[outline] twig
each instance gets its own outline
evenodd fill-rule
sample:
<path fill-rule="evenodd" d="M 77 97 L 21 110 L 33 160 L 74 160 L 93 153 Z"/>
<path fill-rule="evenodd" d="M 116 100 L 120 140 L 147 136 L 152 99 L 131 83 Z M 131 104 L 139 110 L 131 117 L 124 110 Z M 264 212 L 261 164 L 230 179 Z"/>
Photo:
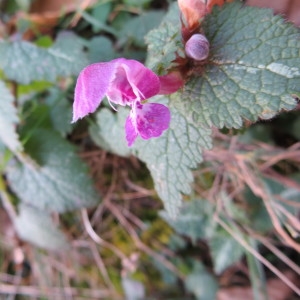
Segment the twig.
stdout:
<path fill-rule="evenodd" d="M 79 21 L 81 17 L 81 13 L 80 10 L 84 10 L 91 5 L 97 2 L 94 0 L 83 0 L 83 2 L 82 2 L 77 10 L 76 14 L 75 14 L 70 23 L 71 25 L 71 27 L 75 27 Z"/>
<path fill-rule="evenodd" d="M 268 240 L 268 239 L 254 233 L 251 233 L 252 237 L 256 239 L 267 248 L 271 251 L 282 261 L 299 275 L 300 275 L 300 267 L 298 266 L 292 261 L 282 252 L 271 243 Z"/>
<path fill-rule="evenodd" d="M 138 185 L 132 182 L 127 178 L 125 180 L 126 185 L 130 188 L 136 191 L 137 192 L 138 192 L 144 196 L 151 196 L 155 195 L 155 191 L 153 190 L 149 190 Z"/>
<path fill-rule="evenodd" d="M 285 198 L 279 195 L 274 195 L 274 199 L 275 198 L 281 202 L 285 203 L 285 204 L 299 209 L 300 207 L 300 203 L 298 203 L 294 201 L 285 199 Z"/>
<path fill-rule="evenodd" d="M 50 255 L 48 255 L 47 260 L 50 262 L 46 262 L 60 272 L 64 274 L 66 274 L 66 276 L 71 277 L 75 275 L 74 271 L 68 269 L 68 267 L 60 261 L 59 261 Z"/>
<path fill-rule="evenodd" d="M 274 206 L 284 215 L 285 215 L 289 222 L 295 229 L 295 230 L 300 232 L 300 222 L 299 222 L 297 217 L 296 217 L 286 209 L 282 206 L 276 203 L 274 203 Z"/>
<path fill-rule="evenodd" d="M 102 203 L 98 206 L 91 220 L 91 224 L 95 225 L 96 220 L 98 220 L 103 210 L 104 206 L 105 203 L 109 201 L 110 201 L 111 198 L 114 190 L 115 190 L 116 186 L 117 172 L 115 167 L 114 166 L 112 173 L 111 183 L 108 189 L 108 190 L 103 198 L 103 199 Z M 113 165 L 115 165 L 115 159 L 113 162 Z"/>
<path fill-rule="evenodd" d="M 85 289 L 70 288 L 50 287 L 23 286 L 19 286 L 17 287 L 13 285 L 4 284 L 0 283 L 0 294 L 7 294 L 11 295 L 16 293 L 33 297 L 40 297 L 45 296 L 49 299 L 64 299 L 64 295 L 79 296 L 84 296 L 90 299 L 110 299 L 112 295 L 109 290 Z"/>
<path fill-rule="evenodd" d="M 4 273 L 0 273 L 0 282 L 4 282 L 12 284 L 17 280 L 18 276 L 14 275 L 12 275 Z"/>
<path fill-rule="evenodd" d="M 298 142 L 294 144 L 287 149 L 294 151 L 295 150 L 299 150 L 300 148 L 300 142 Z"/>
<path fill-rule="evenodd" d="M 267 178 L 275 179 L 275 180 L 280 182 L 286 186 L 297 190 L 300 191 L 300 184 L 293 180 L 285 176 L 279 174 L 271 169 L 269 169 L 267 173 L 264 173 L 264 176 L 269 177 Z"/>
<path fill-rule="evenodd" d="M 269 215 L 270 215 L 274 227 L 278 233 L 284 240 L 286 243 L 297 251 L 300 252 L 300 245 L 293 240 L 286 232 L 282 227 L 280 222 L 275 212 L 272 207 L 271 203 L 270 202 L 270 198 L 265 196 L 266 195 L 262 195 L 262 198 L 263 200 Z"/>
<path fill-rule="evenodd" d="M 184 280 L 184 275 L 179 271 L 175 265 L 174 265 L 168 260 L 163 256 L 154 251 L 142 242 L 138 236 L 138 235 L 134 229 L 131 225 L 122 214 L 116 206 L 111 203 L 106 204 L 110 210 L 124 227 L 128 232 L 130 236 L 133 240 L 137 248 L 146 253 L 150 256 L 152 256 L 157 260 L 163 264 L 171 271 L 177 275 L 180 279 Z"/>
<path fill-rule="evenodd" d="M 300 151 L 298 150 L 299 151 L 294 151 L 279 153 L 278 155 L 270 157 L 270 156 L 267 157 L 267 161 L 261 165 L 260 165 L 259 169 L 262 171 L 263 171 L 267 169 L 271 166 L 277 163 L 282 160 L 293 159 L 297 161 L 300 161 Z"/>
<path fill-rule="evenodd" d="M 217 216 L 215 216 L 217 222 L 234 238 L 248 251 L 253 255 L 276 275 L 288 286 L 298 295 L 300 296 L 300 289 L 296 286 L 281 272 L 267 260 L 259 253 L 256 251 L 246 242 L 239 236 L 238 236 L 236 232 Z"/>
<path fill-rule="evenodd" d="M 123 208 L 123 211 L 122 211 L 124 215 L 125 216 L 133 222 L 131 223 L 133 223 L 142 230 L 145 230 L 147 227 L 147 225 L 135 215 L 131 212 L 125 208 Z"/>
<path fill-rule="evenodd" d="M 8 195 L 6 191 L 2 189 L 0 189 L 0 198 L 1 196 L 3 206 L 9 217 L 12 222 L 15 220 L 17 215 L 13 205 L 12 205 Z M 0 180 L 2 180 L 1 178 Z"/>
<path fill-rule="evenodd" d="M 264 191 L 262 188 L 263 183 L 259 182 L 256 177 L 254 177 L 252 172 L 250 172 L 245 164 L 245 162 L 241 160 L 237 160 L 237 162 L 239 166 L 244 179 L 244 180 L 251 189 L 256 196 L 261 197 L 270 216 L 274 227 L 277 232 L 284 240 L 288 245 L 292 247 L 299 252 L 300 252 L 300 245 L 298 244 L 292 239 L 290 237 L 283 228 L 282 228 L 277 216 L 272 207 L 271 202 L 271 198 L 268 191 Z"/>
<path fill-rule="evenodd" d="M 96 244 L 91 243 L 91 248 L 90 248 L 92 252 L 95 259 L 95 261 L 102 275 L 105 282 L 113 293 L 115 290 L 115 288 L 109 276 L 106 268 L 100 255 L 98 250 L 95 245 Z"/>
<path fill-rule="evenodd" d="M 121 259 L 127 259 L 126 255 L 121 252 L 118 248 L 106 241 L 99 237 L 92 227 L 88 217 L 87 211 L 86 209 L 82 209 L 81 212 L 84 225 L 87 232 L 92 240 L 96 243 L 111 250 L 113 252 Z"/>

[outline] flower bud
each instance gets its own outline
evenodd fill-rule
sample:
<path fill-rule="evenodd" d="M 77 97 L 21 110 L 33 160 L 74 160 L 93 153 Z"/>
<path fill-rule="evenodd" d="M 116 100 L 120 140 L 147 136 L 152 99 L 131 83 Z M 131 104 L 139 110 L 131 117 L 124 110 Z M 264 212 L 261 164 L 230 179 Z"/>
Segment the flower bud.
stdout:
<path fill-rule="evenodd" d="M 207 39 L 204 35 L 200 34 L 195 34 L 186 42 L 185 49 L 186 55 L 191 58 L 195 60 L 200 61 L 204 60 L 208 57 L 209 53 L 209 43 Z"/>

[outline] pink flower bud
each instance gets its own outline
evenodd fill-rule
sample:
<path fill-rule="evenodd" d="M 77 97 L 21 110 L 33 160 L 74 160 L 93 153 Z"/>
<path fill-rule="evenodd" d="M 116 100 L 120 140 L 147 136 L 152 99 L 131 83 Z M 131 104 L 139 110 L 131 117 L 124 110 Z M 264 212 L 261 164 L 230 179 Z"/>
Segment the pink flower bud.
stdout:
<path fill-rule="evenodd" d="M 186 24 L 190 31 L 192 31 L 197 28 L 200 24 L 201 20 L 205 17 L 206 14 L 210 13 L 213 7 L 213 6 L 217 5 L 221 6 L 226 2 L 232 2 L 232 0 L 178 0 L 179 9 L 184 17 L 184 22 L 185 20 L 187 24 Z"/>
<path fill-rule="evenodd" d="M 209 43 L 207 39 L 204 35 L 200 34 L 194 34 L 187 42 L 185 46 L 185 51 L 187 56 L 197 61 L 201 61 L 206 59 L 208 57 L 209 53 Z"/>
<path fill-rule="evenodd" d="M 206 13 L 206 5 L 204 0 L 178 0 L 178 4 L 181 12 L 184 17 L 184 18 L 187 23 L 188 28 L 192 29 L 198 27 L 199 25 L 200 19 L 204 17 Z"/>

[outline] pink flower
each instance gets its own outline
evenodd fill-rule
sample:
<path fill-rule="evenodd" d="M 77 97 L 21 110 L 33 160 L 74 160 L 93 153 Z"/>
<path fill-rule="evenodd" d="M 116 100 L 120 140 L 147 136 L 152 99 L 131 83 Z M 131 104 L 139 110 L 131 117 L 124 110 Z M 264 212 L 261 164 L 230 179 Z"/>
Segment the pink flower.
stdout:
<path fill-rule="evenodd" d="M 179 74 L 175 73 L 160 77 L 153 72 L 138 61 L 119 58 L 109 62 L 92 64 L 82 70 L 78 77 L 75 89 L 75 99 L 73 105 L 73 122 L 95 111 L 105 96 L 111 105 L 115 104 L 125 106 L 127 105 L 131 107 L 131 111 L 126 121 L 125 128 L 128 146 L 132 145 L 139 134 L 144 139 L 160 136 L 169 126 L 170 120 L 170 111 L 166 106 L 156 103 L 145 103 L 145 100 L 158 94 L 168 94 L 176 91 L 184 84 Z"/>

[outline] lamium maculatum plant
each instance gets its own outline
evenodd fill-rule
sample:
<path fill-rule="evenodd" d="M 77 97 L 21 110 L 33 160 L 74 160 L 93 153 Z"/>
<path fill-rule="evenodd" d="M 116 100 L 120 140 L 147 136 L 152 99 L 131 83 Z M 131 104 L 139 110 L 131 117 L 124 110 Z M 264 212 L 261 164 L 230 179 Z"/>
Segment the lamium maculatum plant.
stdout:
<path fill-rule="evenodd" d="M 203 0 L 162 1 L 166 7 L 159 9 L 156 1 L 95 1 L 80 2 L 71 24 L 69 16 L 60 15 L 63 21 L 48 30 L 46 35 L 31 24 L 32 19 L 50 23 L 46 16 L 36 18 L 28 7 L 20 13 L 13 8 L 28 5 L 34 1 L 0 1 L 3 19 L 0 25 L 0 222 L 5 211 L 18 237 L 41 248 L 76 253 L 96 262 L 95 266 L 83 267 L 85 274 L 74 280 L 69 255 L 66 267 L 56 263 L 47 265 L 46 282 L 44 276 L 35 290 L 23 288 L 27 281 L 13 273 L 21 287 L 11 286 L 11 274 L 1 276 L 7 281 L 2 288 L 14 293 L 19 291 L 40 292 L 36 297 L 50 297 L 57 294 L 57 299 L 72 298 L 84 286 L 82 296 L 91 287 L 100 286 L 96 294 L 114 300 L 113 285 L 122 286 L 128 293 L 117 298 L 146 298 L 146 291 L 153 290 L 152 279 L 149 290 L 140 288 L 153 274 L 152 266 L 169 285 L 181 282 L 182 298 L 192 294 L 198 299 L 217 299 L 218 281 L 229 266 L 245 258 L 250 276 L 260 300 L 264 278 L 260 263 L 268 264 L 259 252 L 262 242 L 269 249 L 271 239 L 298 252 L 300 170 L 299 165 L 300 31 L 287 18 L 289 14 L 275 15 L 272 10 L 246 6 L 247 1 Z M 15 241 L 7 247 L 23 251 L 30 257 L 38 256 L 44 264 L 45 252 L 33 252 Z M 57 288 L 61 275 L 70 288 L 62 289 L 68 294 L 61 297 Z M 191 255 L 191 247 L 197 250 L 205 243 L 205 263 L 200 263 L 203 250 Z M 91 284 L 81 281 L 99 273 L 103 276 Z M 8 272 L 9 263 L 0 265 L 0 274 Z M 58 274 L 59 280 L 50 281 L 47 274 Z M 288 286 L 297 294 L 299 290 L 292 281 Z M 149 255 L 142 255 L 143 267 L 138 264 L 139 252 Z M 285 258 L 294 273 L 297 267 Z M 44 290 L 54 293 L 50 295 L 41 294 Z M 84 240 L 69 241 L 75 236 Z M 130 277 L 136 271 L 142 276 Z M 139 283 L 132 278 L 144 278 Z M 86 247 L 92 251 L 80 251 Z M 251 250 L 252 256 L 244 249 Z"/>

